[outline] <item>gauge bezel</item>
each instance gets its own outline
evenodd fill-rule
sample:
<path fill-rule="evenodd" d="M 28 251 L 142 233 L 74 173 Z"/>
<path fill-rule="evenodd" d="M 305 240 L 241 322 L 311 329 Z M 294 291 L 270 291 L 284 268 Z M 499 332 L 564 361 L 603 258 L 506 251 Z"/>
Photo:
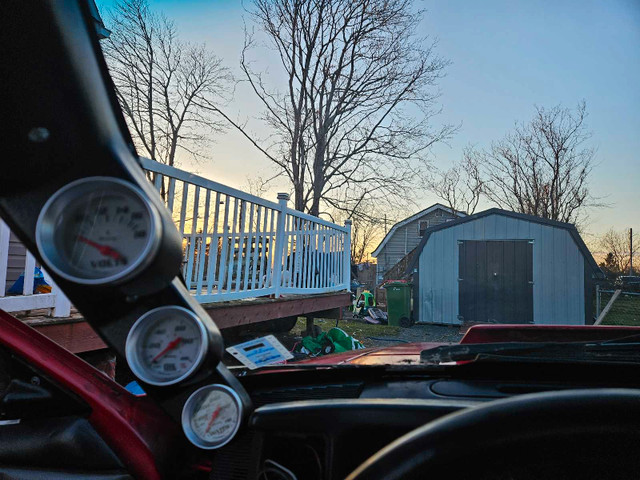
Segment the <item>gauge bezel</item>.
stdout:
<path fill-rule="evenodd" d="M 204 324 L 194 312 L 183 307 L 182 306 L 164 306 L 153 309 L 142 315 L 133 325 L 127 336 L 125 347 L 125 354 L 128 365 L 137 378 L 149 384 L 157 386 L 167 386 L 176 384 L 190 377 L 202 364 L 207 354 L 209 346 L 209 339 L 208 332 Z M 193 321 L 197 326 L 201 336 L 200 347 L 198 351 L 197 356 L 193 364 L 186 372 L 175 378 L 169 379 L 160 379 L 148 371 L 139 355 L 140 340 L 143 335 L 151 326 L 151 322 L 155 321 L 158 313 L 162 314 L 160 318 L 164 318 L 173 313 L 175 315 L 181 315 Z"/>
<path fill-rule="evenodd" d="M 138 187 L 124 180 L 113 177 L 96 176 L 79 179 L 68 184 L 61 188 L 50 197 L 44 205 L 39 215 L 36 226 L 36 245 L 48 268 L 65 279 L 83 285 L 102 285 L 122 283 L 134 277 L 145 269 L 154 259 L 159 248 L 162 236 L 162 225 L 160 215 L 157 209 Z M 82 276 L 80 270 L 72 266 L 59 250 L 56 244 L 56 231 L 59 227 L 58 222 L 60 215 L 71 202 L 97 190 L 116 191 L 135 196 L 142 203 L 149 219 L 150 227 L 146 245 L 134 261 L 118 273 L 99 278 L 89 278 Z"/>
<path fill-rule="evenodd" d="M 183 430 L 188 440 L 197 447 L 208 450 L 218 449 L 229 443 L 236 435 L 240 427 L 244 413 L 242 401 L 237 393 L 231 388 L 222 384 L 211 384 L 198 389 L 191 394 L 185 403 L 182 411 L 181 420 Z M 219 390 L 229 395 L 235 401 L 238 411 L 238 417 L 234 427 L 222 442 L 208 442 L 204 440 L 195 432 L 191 426 L 191 420 L 197 403 L 202 395 L 213 390 Z"/>

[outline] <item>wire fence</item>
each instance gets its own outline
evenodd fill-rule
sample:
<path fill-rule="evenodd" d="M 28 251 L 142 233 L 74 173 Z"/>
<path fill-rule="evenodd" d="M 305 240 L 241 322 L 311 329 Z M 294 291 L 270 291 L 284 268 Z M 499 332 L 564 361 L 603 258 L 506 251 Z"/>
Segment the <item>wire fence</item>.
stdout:
<path fill-rule="evenodd" d="M 640 326 L 640 292 L 622 291 L 615 300 L 601 323 L 603 325 Z M 599 289 L 596 291 L 595 306 L 596 319 L 614 296 L 615 290 L 611 289 Z"/>

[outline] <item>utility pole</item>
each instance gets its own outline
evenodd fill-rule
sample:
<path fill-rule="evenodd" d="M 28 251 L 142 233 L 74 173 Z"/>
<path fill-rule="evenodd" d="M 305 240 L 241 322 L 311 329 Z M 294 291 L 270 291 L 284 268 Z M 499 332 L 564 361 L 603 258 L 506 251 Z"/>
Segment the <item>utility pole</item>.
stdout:
<path fill-rule="evenodd" d="M 632 228 L 629 228 L 629 246 L 630 250 L 629 275 L 633 275 L 633 237 Z"/>
<path fill-rule="evenodd" d="M 385 237 L 387 233 L 387 216 L 385 212 L 384 219 L 384 223 Z"/>

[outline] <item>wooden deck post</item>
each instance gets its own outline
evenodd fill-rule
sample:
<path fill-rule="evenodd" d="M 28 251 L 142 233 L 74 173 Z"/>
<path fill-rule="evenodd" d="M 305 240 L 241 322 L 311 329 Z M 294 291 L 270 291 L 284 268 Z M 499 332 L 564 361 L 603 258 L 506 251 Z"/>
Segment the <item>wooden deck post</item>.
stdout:
<path fill-rule="evenodd" d="M 347 219 L 344 224 L 348 231 L 345 233 L 344 250 L 343 254 L 344 256 L 344 279 L 345 289 L 350 292 L 351 282 L 351 227 L 352 223 L 351 219 Z"/>
<path fill-rule="evenodd" d="M 276 241 L 275 246 L 273 270 L 273 281 L 275 298 L 279 298 L 282 278 L 283 262 L 285 255 L 284 251 L 286 232 L 285 224 L 286 226 L 287 203 L 289 199 L 289 194 L 285 193 L 278 193 L 277 197 L 279 204 L 279 208 L 277 220 Z"/>

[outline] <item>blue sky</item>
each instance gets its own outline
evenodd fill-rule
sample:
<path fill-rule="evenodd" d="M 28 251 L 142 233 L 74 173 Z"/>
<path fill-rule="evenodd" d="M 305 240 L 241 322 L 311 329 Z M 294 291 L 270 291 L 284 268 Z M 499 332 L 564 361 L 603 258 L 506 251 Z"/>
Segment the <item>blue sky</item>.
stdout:
<path fill-rule="evenodd" d="M 438 39 L 438 53 L 453 62 L 440 84 L 442 112 L 435 122 L 462 124 L 460 131 L 447 145 L 440 145 L 433 149 L 434 165 L 443 168 L 460 157 L 465 145 L 485 147 L 512 129 L 515 122 L 528 120 L 534 112 L 534 105 L 550 107 L 559 104 L 572 108 L 583 99 L 587 104 L 589 129 L 594 133 L 590 143 L 597 148 L 597 165 L 591 178 L 592 192 L 612 206 L 591 211 L 587 232 L 597 234 L 611 227 L 618 229 L 633 227 L 640 232 L 640 0 L 574 1 L 543 0 L 523 2 L 503 0 L 468 1 L 454 0 L 416 0 L 416 7 L 427 11 L 418 33 Z M 238 62 L 243 40 L 243 21 L 250 22 L 239 0 L 152 0 L 151 5 L 175 21 L 184 39 L 208 45 L 235 74 L 239 74 Z M 242 186 L 250 175 L 269 176 L 270 166 L 242 137 L 231 131 L 217 139 L 211 148 L 211 162 L 194 167 L 203 175 L 233 186 Z M 228 110 L 238 118 L 247 119 L 259 114 L 258 102 L 240 86 Z M 278 80 L 276 59 L 262 51 L 259 66 L 268 68 L 274 81 Z M 417 186 L 414 193 L 422 209 L 437 200 Z M 267 134 L 256 121 L 248 124 L 258 136 Z M 97 0 L 102 12 L 112 4 L 113 0 Z"/>

